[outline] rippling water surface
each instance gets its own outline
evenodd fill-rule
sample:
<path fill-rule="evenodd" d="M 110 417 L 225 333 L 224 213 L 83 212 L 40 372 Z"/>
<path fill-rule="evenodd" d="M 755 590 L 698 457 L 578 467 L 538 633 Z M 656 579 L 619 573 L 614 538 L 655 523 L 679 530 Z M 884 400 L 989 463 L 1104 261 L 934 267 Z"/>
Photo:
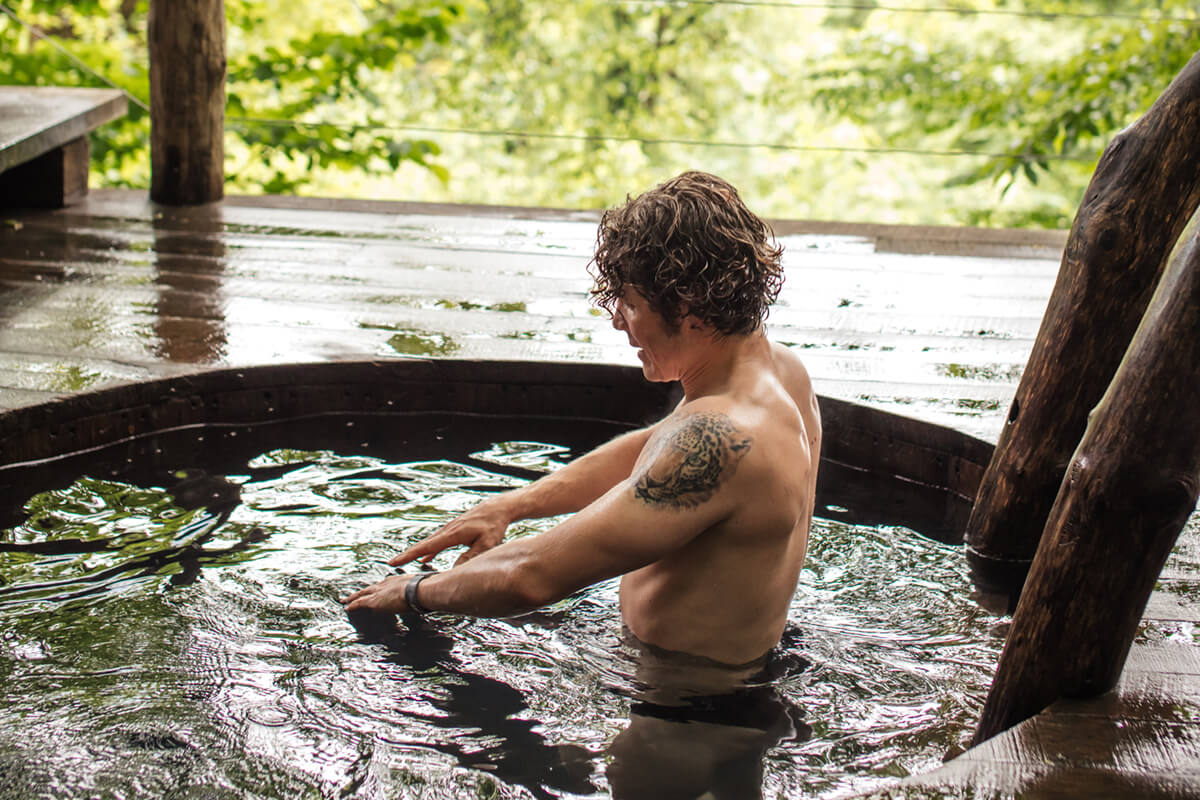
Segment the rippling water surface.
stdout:
<path fill-rule="evenodd" d="M 969 737 L 1001 645 L 1000 621 L 972 604 L 960 553 L 901 528 L 866 528 L 816 520 L 807 567 L 790 613 L 792 624 L 770 685 L 735 700 L 735 720 L 718 708 L 686 721 L 639 696 L 635 655 L 622 641 L 615 582 L 604 583 L 538 613 L 508 620 L 417 619 L 397 624 L 348 619 L 336 598 L 387 574 L 386 559 L 491 492 L 522 483 L 521 475 L 555 468 L 566 451 L 550 445 L 507 441 L 464 462 L 399 463 L 320 452 L 275 450 L 222 479 L 182 471 L 171 491 L 90 478 L 28 500 L 24 523 L 0 534 L 0 797 L 376 798 L 695 797 L 706 784 L 742 797 L 759 785 L 764 797 L 831 797 L 871 788 L 938 765 L 946 751 Z M 512 536 L 532 534 L 550 522 L 513 525 Z"/>

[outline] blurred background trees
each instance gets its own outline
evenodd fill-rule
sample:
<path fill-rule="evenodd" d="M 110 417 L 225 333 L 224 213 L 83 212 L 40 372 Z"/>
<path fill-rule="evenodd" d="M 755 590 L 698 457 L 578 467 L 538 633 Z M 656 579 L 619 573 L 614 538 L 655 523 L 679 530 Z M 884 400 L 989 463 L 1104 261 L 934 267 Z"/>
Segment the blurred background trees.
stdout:
<path fill-rule="evenodd" d="M 606 206 L 688 167 L 714 170 L 741 186 L 756 211 L 779 217 L 888 222 L 1067 227 L 1102 147 L 1113 134 L 1141 114 L 1200 46 L 1200 17 L 1190 0 L 945 0 L 944 5 L 906 0 L 788 4 L 788 0 L 575 0 L 290 0 L 226 0 L 228 26 L 227 191 L 593 208 Z M 94 173 L 104 186 L 148 186 L 148 118 L 136 101 L 147 99 L 146 0 L 0 0 L 0 80 L 17 84 L 117 85 L 135 97 L 128 120 L 105 128 L 94 141 Z"/>

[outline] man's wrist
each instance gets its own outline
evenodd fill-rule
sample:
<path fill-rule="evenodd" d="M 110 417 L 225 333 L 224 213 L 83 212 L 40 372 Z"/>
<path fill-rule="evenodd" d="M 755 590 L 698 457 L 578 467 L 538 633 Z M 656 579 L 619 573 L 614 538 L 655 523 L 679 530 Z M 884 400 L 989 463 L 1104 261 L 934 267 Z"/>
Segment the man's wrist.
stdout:
<path fill-rule="evenodd" d="M 528 516 L 527 512 L 526 487 L 519 487 L 494 496 L 483 502 L 490 506 L 490 510 L 500 517 L 505 527 Z"/>

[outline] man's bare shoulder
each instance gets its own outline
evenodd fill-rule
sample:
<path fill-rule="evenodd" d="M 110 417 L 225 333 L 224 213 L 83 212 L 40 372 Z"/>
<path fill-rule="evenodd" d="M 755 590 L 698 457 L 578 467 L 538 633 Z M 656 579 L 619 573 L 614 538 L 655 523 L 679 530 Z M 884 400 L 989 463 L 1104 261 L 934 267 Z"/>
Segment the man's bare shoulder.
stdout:
<path fill-rule="evenodd" d="M 681 407 L 660 425 L 647 445 L 633 475 L 635 497 L 649 505 L 681 509 L 695 507 L 709 500 L 736 474 L 742 461 L 754 449 L 755 441 L 745 424 L 741 424 L 729 413 L 728 404 L 713 400 L 706 400 Z"/>
<path fill-rule="evenodd" d="M 778 379 L 804 420 L 809 440 L 813 445 L 818 446 L 821 438 L 821 430 L 819 401 L 807 369 L 797 354 L 784 345 L 772 342 L 772 355 Z"/>
<path fill-rule="evenodd" d="M 787 383 L 793 392 L 806 396 L 812 393 L 812 382 L 806 367 L 798 355 L 792 350 L 786 346 L 772 341 L 771 346 L 772 359 L 779 377 Z"/>

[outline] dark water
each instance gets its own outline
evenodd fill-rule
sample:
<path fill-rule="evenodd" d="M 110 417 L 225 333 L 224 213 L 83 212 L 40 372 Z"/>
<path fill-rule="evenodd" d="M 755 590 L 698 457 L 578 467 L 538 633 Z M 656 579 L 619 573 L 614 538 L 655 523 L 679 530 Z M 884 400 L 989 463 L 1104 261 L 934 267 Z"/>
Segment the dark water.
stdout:
<path fill-rule="evenodd" d="M 508 441 L 457 460 L 394 461 L 322 450 L 272 450 L 222 478 L 181 470 L 157 487 L 84 476 L 67 487 L 32 495 L 15 526 L 0 534 L 0 797 L 361 798 L 697 797 L 832 797 L 936 767 L 947 750 L 969 737 L 1001 646 L 1000 622 L 972 604 L 960 552 L 901 528 L 816 521 L 808 564 L 791 610 L 792 629 L 762 684 L 737 696 L 675 708 L 646 693 L 638 655 L 622 638 L 614 582 L 601 584 L 534 615 L 506 620 L 349 620 L 335 598 L 387 574 L 386 559 L 491 492 L 510 487 L 569 458 L 563 447 Z M 552 523 L 513 525 L 512 537 L 534 533 Z"/>

